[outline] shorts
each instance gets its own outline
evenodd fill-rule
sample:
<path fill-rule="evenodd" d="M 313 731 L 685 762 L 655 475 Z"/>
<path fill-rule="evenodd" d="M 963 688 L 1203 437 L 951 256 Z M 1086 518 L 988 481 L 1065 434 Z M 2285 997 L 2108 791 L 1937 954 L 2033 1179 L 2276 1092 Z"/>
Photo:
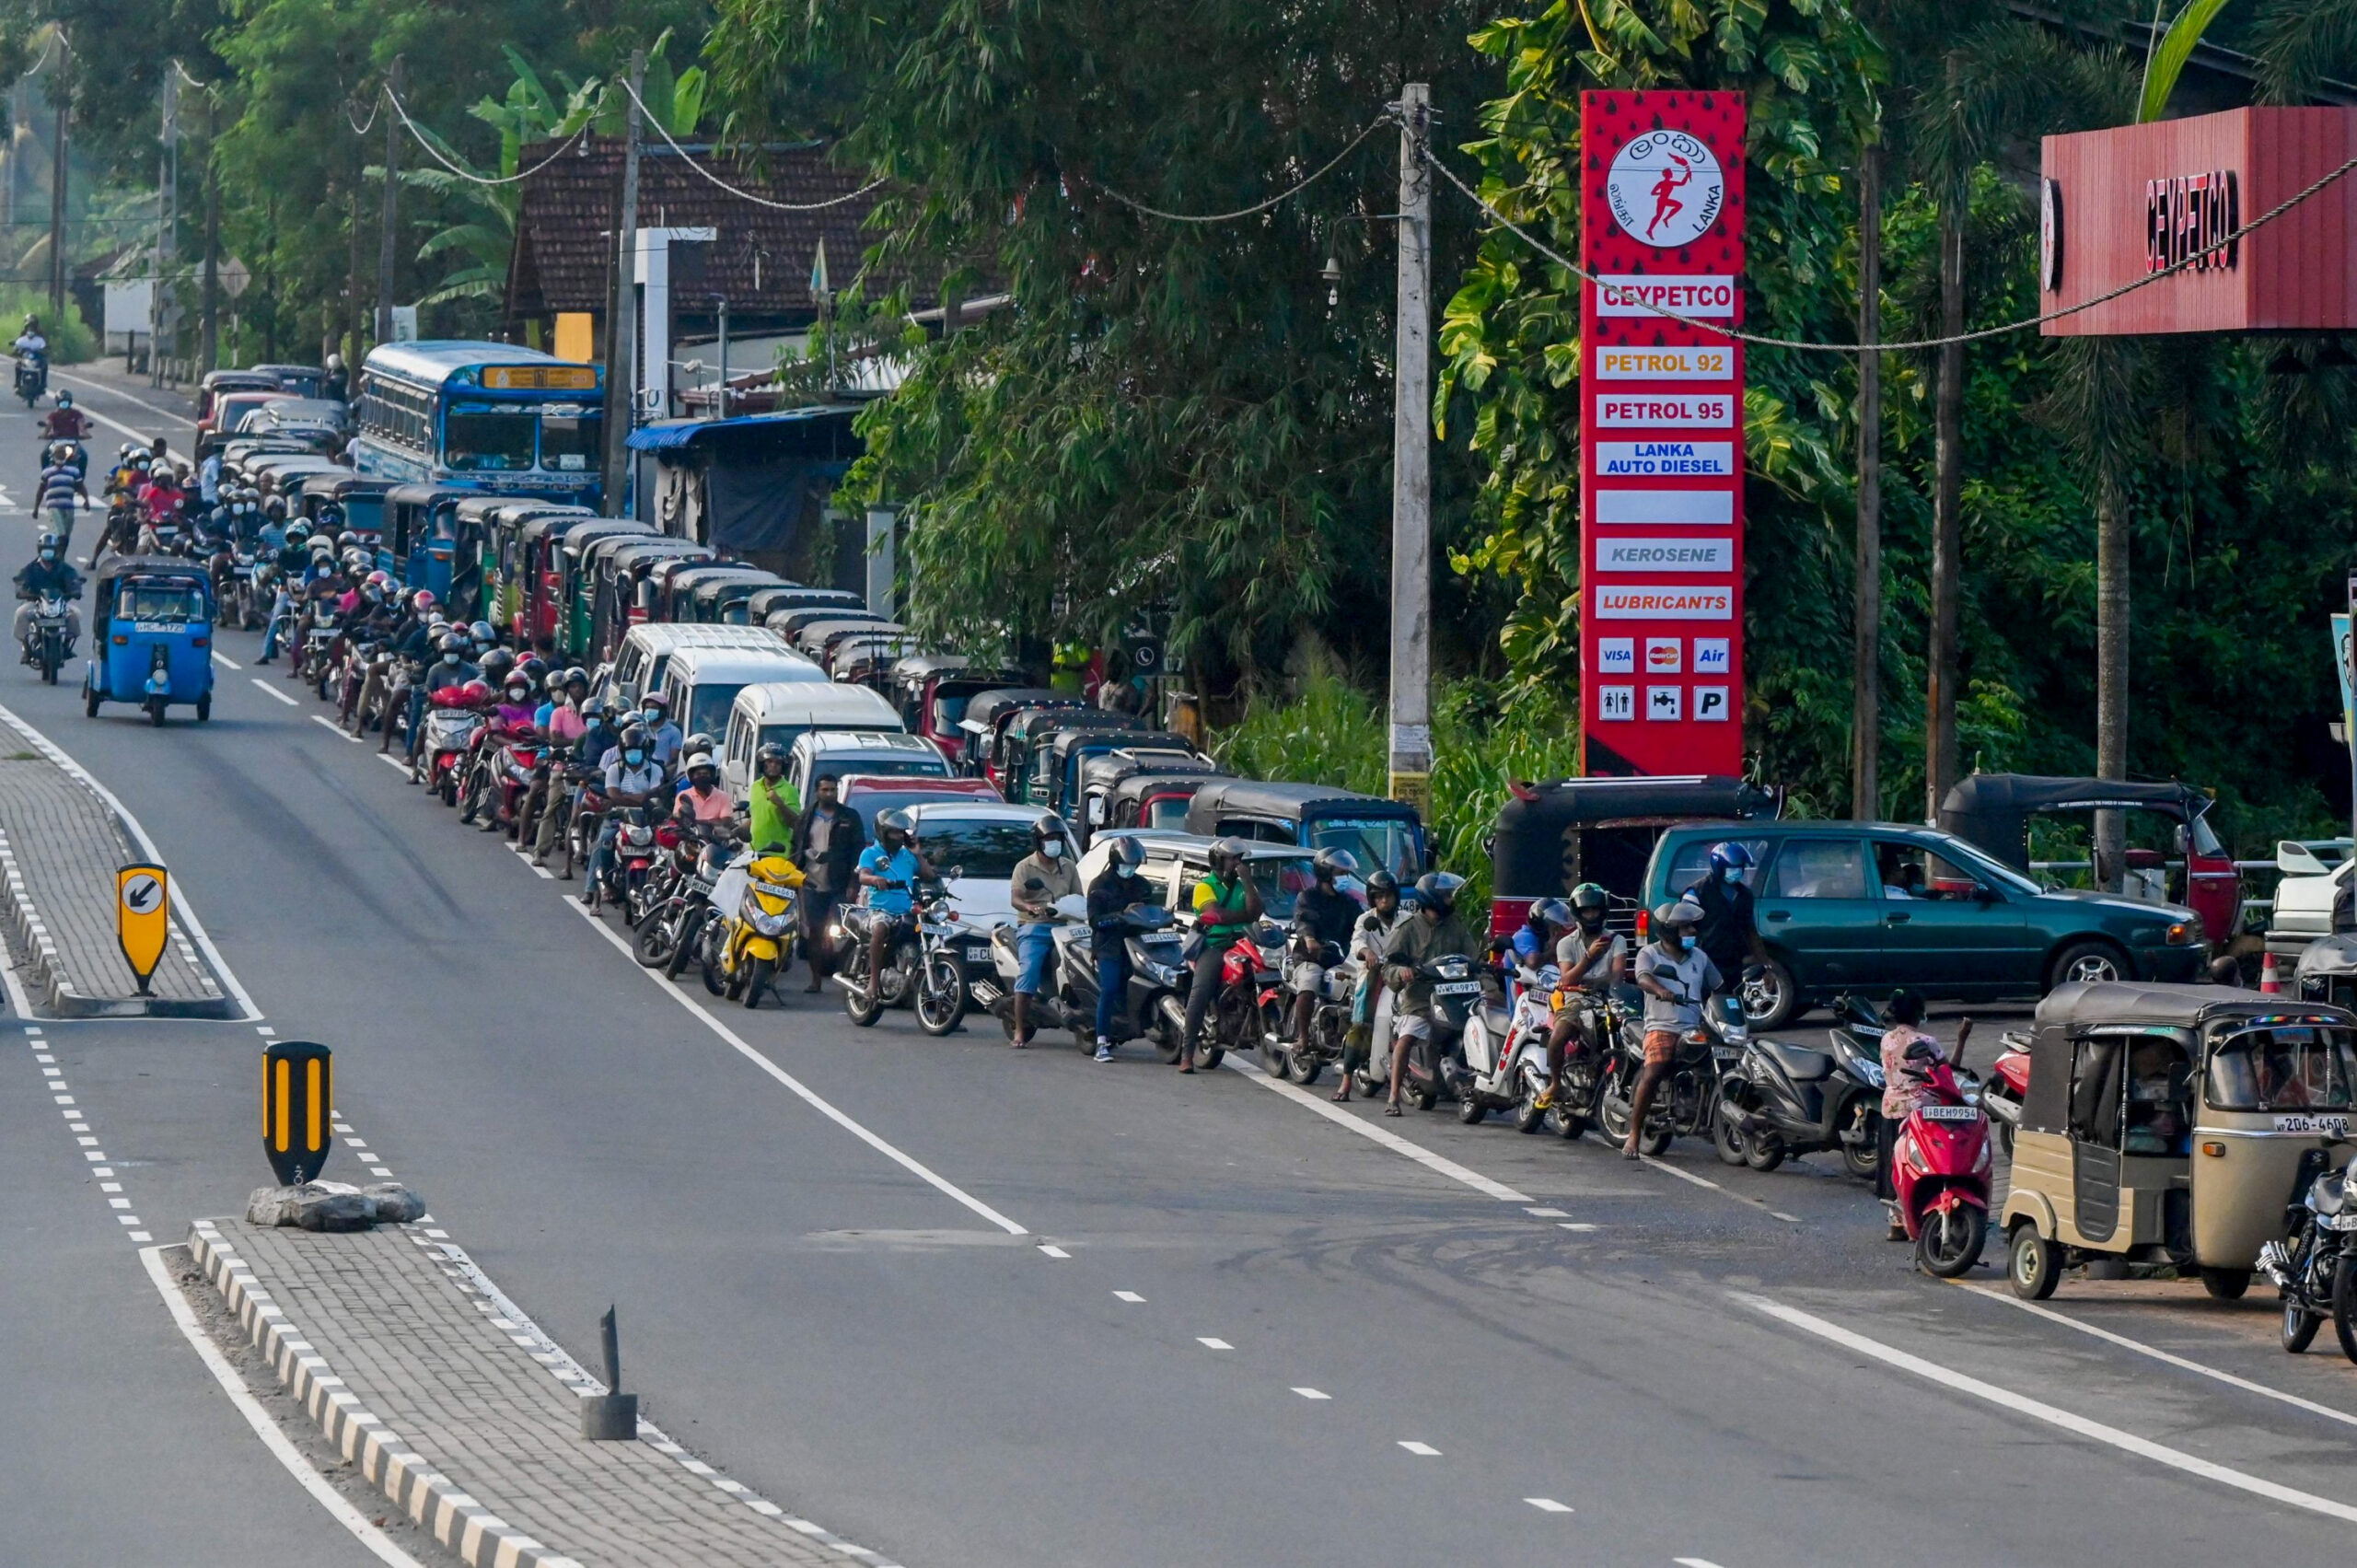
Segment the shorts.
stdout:
<path fill-rule="evenodd" d="M 1295 993 L 1322 995 L 1324 992 L 1326 972 L 1325 968 L 1318 963 L 1305 960 L 1295 964 L 1290 974 L 1291 987 Z"/>
<path fill-rule="evenodd" d="M 1678 1031 L 1664 1029 L 1648 1029 L 1643 1035 L 1643 1057 L 1646 1067 L 1669 1065 L 1674 1062 L 1678 1052 L 1680 1036 Z"/>
<path fill-rule="evenodd" d="M 1016 993 L 1029 995 L 1038 994 L 1044 981 L 1046 970 L 1052 952 L 1052 927 L 1046 923 L 1018 923 L 1015 943 L 1020 967 L 1015 988 Z"/>

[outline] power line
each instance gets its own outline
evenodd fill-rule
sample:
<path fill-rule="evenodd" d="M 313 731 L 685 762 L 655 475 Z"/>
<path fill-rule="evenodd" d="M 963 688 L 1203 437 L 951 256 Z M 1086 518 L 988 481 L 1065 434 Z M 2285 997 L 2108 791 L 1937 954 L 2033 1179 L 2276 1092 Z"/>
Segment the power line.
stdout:
<path fill-rule="evenodd" d="M 881 187 L 888 181 L 881 177 L 858 189 L 827 200 L 804 204 L 776 202 L 727 183 L 714 174 L 679 144 L 627 81 L 621 84 L 664 141 L 705 180 L 725 192 L 762 207 L 784 212 L 808 212 L 830 208 L 854 200 Z"/>
<path fill-rule="evenodd" d="M 1070 171 L 1070 177 L 1147 215 L 1170 221 L 1201 224 L 1215 224 L 1237 220 L 1268 210 L 1299 193 L 1340 165 L 1380 127 L 1390 122 L 1388 115 L 1377 115 L 1332 158 L 1294 186 L 1264 201 L 1232 212 L 1204 215 L 1179 214 L 1155 208 L 1088 176 Z"/>
<path fill-rule="evenodd" d="M 2086 311 L 2193 267 L 2267 225 L 2357 168 L 2357 157 L 2352 157 L 2276 206 L 2195 254 L 2077 304 L 1992 327 L 1947 337 L 1863 344 L 1811 343 L 1755 334 L 1669 310 L 1642 300 L 1631 300 L 1644 311 L 1735 341 L 1769 347 L 1850 354 L 1870 352 L 1922 350 L 2005 335 Z M 1420 155 L 1451 184 L 1493 219 L 1541 254 L 1588 283 L 1609 288 L 1606 281 L 1558 252 L 1509 218 L 1461 180 L 1426 146 L 1419 146 Z"/>
<path fill-rule="evenodd" d="M 420 145 L 453 174 L 476 184 L 491 187 L 509 185 L 527 180 L 561 157 L 587 130 L 586 120 L 561 143 L 546 159 L 512 176 L 486 177 L 464 168 L 444 154 L 412 120 L 397 97 L 387 87 L 382 95 Z M 355 131 L 365 134 L 365 128 L 354 126 Z"/>

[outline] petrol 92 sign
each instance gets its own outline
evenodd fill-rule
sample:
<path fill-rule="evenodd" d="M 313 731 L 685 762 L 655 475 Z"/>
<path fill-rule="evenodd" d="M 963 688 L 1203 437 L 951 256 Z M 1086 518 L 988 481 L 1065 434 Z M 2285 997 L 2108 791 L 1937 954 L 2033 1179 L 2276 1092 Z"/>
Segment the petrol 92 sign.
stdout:
<path fill-rule="evenodd" d="M 1582 771 L 1590 775 L 1741 772 L 1743 360 L 1741 344 L 1674 316 L 1736 326 L 1743 317 L 1745 99 L 1736 94 L 1671 91 L 1583 94 L 1583 264 L 1601 280 L 1582 287 Z"/>

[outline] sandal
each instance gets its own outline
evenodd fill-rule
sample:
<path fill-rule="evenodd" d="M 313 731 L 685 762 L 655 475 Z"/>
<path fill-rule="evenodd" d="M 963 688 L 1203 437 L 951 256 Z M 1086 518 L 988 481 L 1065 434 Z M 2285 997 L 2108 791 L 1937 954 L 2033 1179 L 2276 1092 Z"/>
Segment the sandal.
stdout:
<path fill-rule="evenodd" d="M 1387 1117 L 1399 1117 L 1404 1115 L 1400 1106 L 1397 1101 L 1388 1101 L 1386 1105 L 1383 1114 Z"/>
<path fill-rule="evenodd" d="M 1340 1104 L 1346 1104 L 1351 1102 L 1351 1097 L 1346 1089 L 1328 1097 L 1330 1102 Z"/>

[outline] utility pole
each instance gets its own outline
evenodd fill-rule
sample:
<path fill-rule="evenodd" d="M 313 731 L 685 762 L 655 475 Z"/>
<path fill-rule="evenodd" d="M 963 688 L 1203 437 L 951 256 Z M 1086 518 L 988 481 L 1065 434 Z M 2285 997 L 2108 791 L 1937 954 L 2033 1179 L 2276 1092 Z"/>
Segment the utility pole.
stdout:
<path fill-rule="evenodd" d="M 62 320 L 65 308 L 66 280 L 65 221 L 68 180 L 68 145 L 71 102 L 71 53 L 68 37 L 61 25 L 57 34 L 59 52 L 51 84 L 55 111 L 51 222 L 51 308 L 53 320 Z"/>
<path fill-rule="evenodd" d="M 149 373 L 151 388 L 163 385 L 166 336 L 173 325 L 168 276 L 176 255 L 175 233 L 177 218 L 176 165 L 179 75 L 176 63 L 168 60 L 162 81 L 162 122 L 154 286 L 151 291 L 151 319 Z"/>
<path fill-rule="evenodd" d="M 1856 526 L 1853 607 L 1852 819 L 1863 820 L 1879 819 L 1879 637 L 1881 607 L 1881 357 L 1875 346 L 1879 341 L 1881 148 L 1877 140 L 1862 146 L 1859 170 L 1861 238 L 1858 319 L 1859 342 L 1865 346 L 1859 362 Z"/>
<path fill-rule="evenodd" d="M 642 49 L 633 52 L 629 83 L 628 128 L 621 193 L 613 236 L 615 261 L 606 350 L 605 440 L 603 484 L 605 516 L 622 517 L 627 487 L 629 454 L 626 443 L 635 419 L 635 264 L 641 120 L 639 105 L 646 52 Z"/>
<path fill-rule="evenodd" d="M 201 359 L 204 372 L 218 368 L 220 279 L 219 273 L 219 210 L 217 173 L 214 158 L 216 108 L 212 92 L 206 92 L 204 123 L 204 221 Z"/>
<path fill-rule="evenodd" d="M 1395 372 L 1395 431 L 1387 766 L 1388 794 L 1429 817 L 1432 751 L 1430 718 L 1431 549 L 1430 469 L 1431 176 L 1423 154 L 1430 129 L 1430 90 L 1427 83 L 1405 83 L 1399 106 L 1401 129 Z"/>
<path fill-rule="evenodd" d="M 397 211 L 398 157 L 398 116 L 392 110 L 392 101 L 397 99 L 402 85 L 402 60 L 398 55 L 391 64 L 385 90 L 389 99 L 383 110 L 386 125 L 386 138 L 375 337 L 379 343 L 391 341 Z"/>

